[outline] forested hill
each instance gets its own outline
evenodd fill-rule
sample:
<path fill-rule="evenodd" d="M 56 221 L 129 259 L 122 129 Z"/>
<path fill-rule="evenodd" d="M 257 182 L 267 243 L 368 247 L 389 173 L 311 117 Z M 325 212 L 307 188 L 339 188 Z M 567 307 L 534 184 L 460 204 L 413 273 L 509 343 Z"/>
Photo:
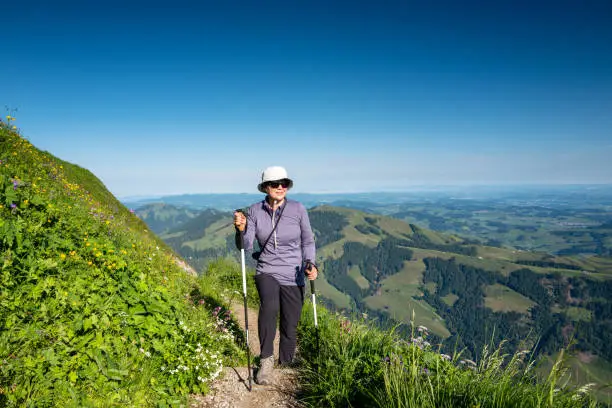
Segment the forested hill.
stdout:
<path fill-rule="evenodd" d="M 212 316 L 203 300 L 196 278 L 185 272 L 185 264 L 158 238 L 149 231 L 149 227 L 115 199 L 98 179 L 88 171 L 39 150 L 0 120 L 0 406 L 131 406 L 135 407 L 184 405 L 187 394 L 206 390 L 209 382 L 219 374 L 224 364 L 243 355 L 224 322 Z"/>
<path fill-rule="evenodd" d="M 537 350 L 542 355 L 552 355 L 573 338 L 580 353 L 574 362 L 575 377 L 600 383 L 612 378 L 610 349 L 612 317 L 609 295 L 612 291 L 612 259 L 597 257 L 568 257 L 478 245 L 469 240 L 428 230 L 390 217 L 365 213 L 357 210 L 327 206 L 320 206 L 308 210 L 318 246 L 318 260 L 323 272 L 318 287 L 324 300 L 332 308 L 358 312 L 391 324 L 401 323 L 399 330 L 410 331 L 410 321 L 426 326 L 448 346 L 464 349 L 467 356 L 476 358 L 483 345 L 491 341 L 497 344 L 503 341 L 510 350 L 529 346 L 539 341 Z M 210 259 L 222 255 L 235 255 L 230 213 L 206 213 L 200 222 L 194 218 L 161 236 L 195 265 L 203 265 Z M 598 372 L 597 380 L 587 376 Z"/>
<path fill-rule="evenodd" d="M 504 343 L 509 351 L 535 346 L 537 341 L 536 352 L 543 356 L 552 356 L 571 341 L 575 342 L 574 379 L 602 383 L 612 380 L 612 354 L 609 346 L 612 336 L 612 259 L 597 257 L 580 258 L 559 256 L 477 245 L 468 240 L 427 230 L 393 219 L 346 209 L 322 206 L 311 210 L 310 217 L 315 231 L 325 278 L 330 285 L 320 285 L 323 293 L 333 306 L 351 308 L 390 323 L 405 323 L 399 328 L 409 334 L 411 320 L 432 330 L 451 352 L 453 348 L 465 349 L 467 355 L 476 358 L 484 345 Z"/>

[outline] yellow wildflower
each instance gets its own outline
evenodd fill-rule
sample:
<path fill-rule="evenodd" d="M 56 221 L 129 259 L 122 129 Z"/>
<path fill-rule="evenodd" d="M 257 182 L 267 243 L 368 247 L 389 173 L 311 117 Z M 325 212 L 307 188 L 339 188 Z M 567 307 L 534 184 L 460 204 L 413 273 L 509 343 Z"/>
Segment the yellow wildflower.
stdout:
<path fill-rule="evenodd" d="M 63 252 L 62 254 L 61 252 L 60 257 L 62 260 L 66 258 L 66 256 Z"/>

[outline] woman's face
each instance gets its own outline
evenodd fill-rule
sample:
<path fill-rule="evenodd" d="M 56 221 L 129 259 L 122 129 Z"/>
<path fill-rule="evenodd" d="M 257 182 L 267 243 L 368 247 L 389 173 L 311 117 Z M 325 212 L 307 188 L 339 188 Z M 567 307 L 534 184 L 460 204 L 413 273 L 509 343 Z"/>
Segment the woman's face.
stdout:
<path fill-rule="evenodd" d="M 281 201 L 285 198 L 288 188 L 288 183 L 282 180 L 275 182 L 268 182 L 265 189 L 266 193 L 275 201 Z"/>

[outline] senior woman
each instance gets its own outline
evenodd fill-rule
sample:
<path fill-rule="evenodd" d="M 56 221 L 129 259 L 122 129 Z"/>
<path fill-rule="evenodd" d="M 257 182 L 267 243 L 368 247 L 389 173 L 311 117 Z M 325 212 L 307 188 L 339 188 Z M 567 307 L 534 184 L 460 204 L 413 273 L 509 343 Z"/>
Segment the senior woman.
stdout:
<path fill-rule="evenodd" d="M 244 249 L 252 249 L 254 243 L 257 239 L 261 251 L 252 254 L 257 261 L 255 281 L 260 300 L 258 323 L 258 331 L 260 342 L 260 367 L 255 378 L 256 384 L 267 385 L 272 384 L 271 373 L 274 367 L 273 342 L 276 332 L 277 317 L 280 310 L 280 330 L 279 363 L 284 366 L 294 361 L 297 339 L 297 328 L 304 300 L 305 275 L 310 281 L 316 279 L 318 272 L 315 262 L 315 243 L 306 208 L 300 203 L 286 198 L 287 191 L 294 185 L 283 167 L 273 166 L 265 169 L 262 174 L 261 182 L 258 186 L 259 191 L 266 194 L 265 198 L 249 207 L 246 215 L 238 211 L 234 213 L 234 222 L 237 236 L 243 233 Z"/>

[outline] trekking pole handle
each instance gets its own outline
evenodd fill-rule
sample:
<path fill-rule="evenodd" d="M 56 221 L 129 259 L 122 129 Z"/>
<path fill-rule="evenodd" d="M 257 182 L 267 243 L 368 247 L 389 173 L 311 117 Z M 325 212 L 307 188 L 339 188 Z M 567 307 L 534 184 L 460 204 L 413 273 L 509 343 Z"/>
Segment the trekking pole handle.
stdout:
<path fill-rule="evenodd" d="M 240 250 L 244 249 L 244 232 L 237 229 L 236 228 L 237 240 L 236 238 L 236 243 L 238 247 Z M 237 209 L 234 211 L 242 214 L 246 216 L 245 211 L 242 209 Z"/>
<path fill-rule="evenodd" d="M 310 271 L 311 270 L 313 265 L 312 261 L 308 260 L 306 260 L 305 263 L 305 269 L 306 271 Z M 314 280 L 310 280 L 310 286 L 312 295 L 313 294 L 315 293 L 315 284 Z"/>

